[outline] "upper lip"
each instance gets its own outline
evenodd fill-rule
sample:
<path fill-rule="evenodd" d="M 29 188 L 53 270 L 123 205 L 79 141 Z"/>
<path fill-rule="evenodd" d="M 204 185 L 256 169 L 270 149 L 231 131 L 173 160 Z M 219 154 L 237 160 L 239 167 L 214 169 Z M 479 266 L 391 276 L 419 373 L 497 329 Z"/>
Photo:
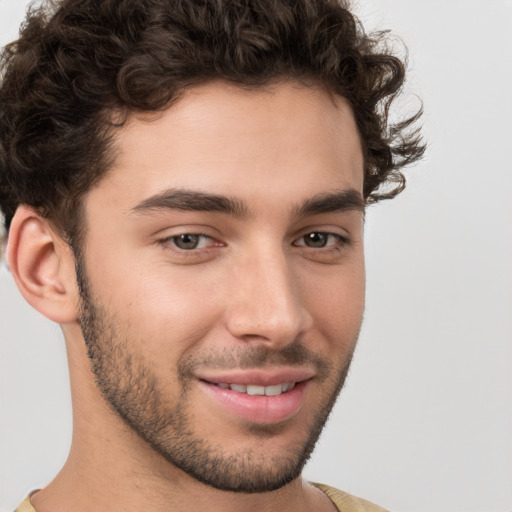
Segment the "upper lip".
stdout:
<path fill-rule="evenodd" d="M 242 369 L 230 370 L 206 370 L 196 373 L 197 378 L 204 381 L 215 384 L 224 383 L 231 384 L 269 386 L 285 383 L 295 383 L 304 381 L 313 378 L 315 373 L 312 369 L 305 368 L 301 368 L 279 367 L 281 368 L 254 369 L 240 370 Z"/>

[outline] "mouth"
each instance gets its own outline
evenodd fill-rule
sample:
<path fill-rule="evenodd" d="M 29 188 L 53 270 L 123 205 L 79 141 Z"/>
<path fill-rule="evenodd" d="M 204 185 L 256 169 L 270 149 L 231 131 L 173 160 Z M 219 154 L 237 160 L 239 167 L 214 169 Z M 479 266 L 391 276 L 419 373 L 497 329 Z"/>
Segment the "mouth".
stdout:
<path fill-rule="evenodd" d="M 214 385 L 223 389 L 229 389 L 238 393 L 241 393 L 253 396 L 278 396 L 292 390 L 296 384 L 295 382 L 287 382 L 274 385 L 263 386 L 254 384 L 243 384 L 211 383 Z"/>
<path fill-rule="evenodd" d="M 230 417 L 250 423 L 265 424 L 270 424 L 289 420 L 299 414 L 305 403 L 308 389 L 315 376 L 311 370 L 286 369 L 266 370 L 259 370 L 220 372 L 215 375 L 213 371 L 206 375 L 196 376 L 201 388 L 209 398 L 208 402 L 209 406 L 214 408 L 215 414 L 226 414 Z"/>

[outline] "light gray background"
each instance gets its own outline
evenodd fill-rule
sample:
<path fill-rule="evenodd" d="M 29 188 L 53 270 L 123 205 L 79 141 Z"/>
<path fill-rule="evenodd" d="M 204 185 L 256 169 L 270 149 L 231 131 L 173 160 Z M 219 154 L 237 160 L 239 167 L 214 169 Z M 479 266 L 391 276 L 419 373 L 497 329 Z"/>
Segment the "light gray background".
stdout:
<path fill-rule="evenodd" d="M 423 98 L 425 107 L 425 133 L 431 144 L 425 161 L 409 171 L 409 188 L 400 198 L 370 209 L 367 222 L 368 297 L 365 324 L 349 380 L 305 475 L 309 478 L 328 483 L 376 502 L 396 512 L 512 512 L 512 150 L 512 1 L 361 0 L 355 9 L 370 28 L 390 28 L 405 40 L 410 50 L 411 77 L 407 89 Z M 24 304 L 4 266 L 0 272 L 0 511 L 8 512 L 32 489 L 45 485 L 64 462 L 70 441 L 70 404 L 65 357 L 60 330 Z M 0 44 L 15 37 L 26 1 L 0 0 Z"/>

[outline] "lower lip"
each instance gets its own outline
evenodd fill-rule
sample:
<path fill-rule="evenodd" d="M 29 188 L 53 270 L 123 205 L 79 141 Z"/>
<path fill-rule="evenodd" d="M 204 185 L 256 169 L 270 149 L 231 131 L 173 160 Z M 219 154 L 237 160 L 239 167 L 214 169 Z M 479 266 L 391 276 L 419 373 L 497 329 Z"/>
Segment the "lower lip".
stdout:
<path fill-rule="evenodd" d="M 199 381 L 202 387 L 231 413 L 240 418 L 251 423 L 266 424 L 282 422 L 296 415 L 300 410 L 304 402 L 305 389 L 307 385 L 307 381 L 297 383 L 293 389 L 276 396 L 250 395 L 223 388 L 204 381 Z"/>

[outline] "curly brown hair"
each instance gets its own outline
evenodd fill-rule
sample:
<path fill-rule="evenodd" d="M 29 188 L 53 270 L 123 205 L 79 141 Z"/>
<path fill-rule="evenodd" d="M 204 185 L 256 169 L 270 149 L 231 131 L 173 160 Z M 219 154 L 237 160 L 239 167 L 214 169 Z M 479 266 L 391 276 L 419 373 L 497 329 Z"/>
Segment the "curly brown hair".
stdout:
<path fill-rule="evenodd" d="M 71 239 L 79 226 L 80 199 L 106 172 L 113 160 L 112 144 L 117 129 L 132 112 L 157 112 L 169 107 L 187 87 L 219 78 L 247 87 L 260 87 L 276 81 L 289 79 L 309 83 L 318 83 L 349 101 L 353 110 L 362 142 L 365 159 L 364 196 L 368 203 L 393 197 L 404 188 L 405 180 L 401 168 L 421 158 L 425 148 L 415 123 L 421 115 L 421 111 L 394 125 L 389 120 L 389 106 L 401 90 L 405 77 L 405 63 L 389 49 L 387 33 L 366 34 L 344 0 L 54 0 L 29 10 L 18 40 L 6 46 L 0 57 L 0 205 L 8 228 L 19 204 L 29 205 L 48 218 Z"/>

